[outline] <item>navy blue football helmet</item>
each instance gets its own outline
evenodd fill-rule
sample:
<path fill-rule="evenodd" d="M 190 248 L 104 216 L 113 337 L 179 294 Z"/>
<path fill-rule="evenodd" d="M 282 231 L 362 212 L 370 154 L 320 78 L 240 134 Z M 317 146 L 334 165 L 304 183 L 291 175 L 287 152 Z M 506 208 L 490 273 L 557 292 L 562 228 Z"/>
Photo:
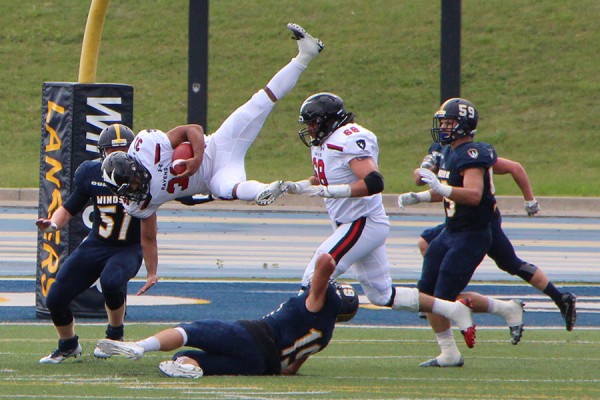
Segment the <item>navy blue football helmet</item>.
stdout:
<path fill-rule="evenodd" d="M 443 103 L 438 110 L 434 114 L 431 132 L 432 137 L 435 143 L 448 144 L 461 137 L 471 136 L 475 136 L 479 116 L 476 107 L 470 102 L 461 98 L 451 98 Z M 457 121 L 457 125 L 452 129 L 442 128 L 442 120 L 451 119 Z"/>
<path fill-rule="evenodd" d="M 346 322 L 351 320 L 357 314 L 359 307 L 359 299 L 357 294 L 352 285 L 333 281 L 331 283 L 335 285 L 338 296 L 342 299 L 342 305 L 335 322 Z"/>
<path fill-rule="evenodd" d="M 106 149 L 111 148 L 122 148 L 126 152 L 134 139 L 134 133 L 130 128 L 122 124 L 113 124 L 104 128 L 100 133 L 97 145 L 102 160 L 106 159 Z"/>

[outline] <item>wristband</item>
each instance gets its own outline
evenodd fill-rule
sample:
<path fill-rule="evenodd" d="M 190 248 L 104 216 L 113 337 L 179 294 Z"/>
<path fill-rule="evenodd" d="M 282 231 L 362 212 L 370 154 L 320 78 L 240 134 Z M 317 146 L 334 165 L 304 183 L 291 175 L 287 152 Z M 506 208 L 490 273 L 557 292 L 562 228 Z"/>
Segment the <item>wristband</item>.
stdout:
<path fill-rule="evenodd" d="M 428 190 L 416 193 L 415 194 L 416 198 L 420 201 L 418 202 L 431 202 L 431 192 Z"/>
<path fill-rule="evenodd" d="M 452 192 L 452 186 L 441 184 L 440 184 L 436 187 L 435 192 L 441 195 L 446 198 L 449 198 Z"/>

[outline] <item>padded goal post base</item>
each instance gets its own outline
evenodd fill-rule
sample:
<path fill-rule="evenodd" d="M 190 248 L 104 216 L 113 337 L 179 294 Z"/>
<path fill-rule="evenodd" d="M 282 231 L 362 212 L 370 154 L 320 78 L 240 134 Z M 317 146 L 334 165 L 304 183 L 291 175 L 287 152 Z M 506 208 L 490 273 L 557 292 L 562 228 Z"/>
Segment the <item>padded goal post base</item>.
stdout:
<path fill-rule="evenodd" d="M 59 208 L 71 193 L 73 180 L 76 169 L 83 161 L 100 157 L 96 145 L 100 133 L 108 124 L 121 123 L 133 128 L 133 86 L 119 84 L 89 84 L 62 82 L 44 82 L 42 89 L 42 117 L 40 159 L 39 201 L 38 218 L 48 218 Z M 82 213 L 74 216 L 66 227 L 58 232 L 45 234 L 38 230 L 37 245 L 36 290 L 36 316 L 41 319 L 50 317 L 45 301 L 49 289 L 54 281 L 64 259 L 73 252 L 89 232 L 93 216 L 93 207 L 91 202 Z M 70 305 L 76 317 L 105 318 L 106 314 L 103 297 L 96 286 L 92 286 L 74 300 Z"/>

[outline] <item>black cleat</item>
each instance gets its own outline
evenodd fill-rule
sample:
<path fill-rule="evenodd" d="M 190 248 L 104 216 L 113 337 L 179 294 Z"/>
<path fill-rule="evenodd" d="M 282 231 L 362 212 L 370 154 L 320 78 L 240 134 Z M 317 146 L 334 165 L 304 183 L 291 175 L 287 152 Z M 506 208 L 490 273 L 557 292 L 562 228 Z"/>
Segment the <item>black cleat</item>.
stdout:
<path fill-rule="evenodd" d="M 511 338 L 511 342 L 513 345 L 517 345 L 519 343 L 523 333 L 524 327 L 523 323 L 522 325 L 510 326 L 509 329 Z"/>
<path fill-rule="evenodd" d="M 556 303 L 559 308 L 562 316 L 565 321 L 567 331 L 571 331 L 575 325 L 576 321 L 576 296 L 571 293 L 563 293 L 560 303 Z"/>

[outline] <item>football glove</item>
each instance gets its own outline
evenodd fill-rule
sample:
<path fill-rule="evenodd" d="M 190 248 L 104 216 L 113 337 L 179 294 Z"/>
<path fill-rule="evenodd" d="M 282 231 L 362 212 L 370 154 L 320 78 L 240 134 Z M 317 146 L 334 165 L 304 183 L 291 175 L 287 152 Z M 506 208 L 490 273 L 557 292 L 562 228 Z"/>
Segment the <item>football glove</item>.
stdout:
<path fill-rule="evenodd" d="M 312 184 L 309 180 L 304 180 L 300 181 L 292 182 L 294 181 L 288 181 L 284 182 L 284 186 L 285 184 L 287 188 L 287 193 L 292 194 L 301 194 L 306 192 L 311 188 Z"/>
<path fill-rule="evenodd" d="M 56 224 L 50 220 L 48 219 L 41 218 L 36 221 L 36 225 L 42 232 L 46 233 L 55 232 L 58 228 Z"/>
<path fill-rule="evenodd" d="M 441 183 L 438 179 L 435 173 L 434 173 L 428 169 L 424 168 L 419 168 L 418 172 L 421 177 L 421 179 L 424 183 L 428 184 L 431 189 L 435 192 L 445 197 L 449 197 L 452 191 L 452 187 Z"/>
<path fill-rule="evenodd" d="M 538 214 L 540 212 L 541 208 L 539 204 L 535 198 L 533 200 L 524 202 L 524 208 L 528 215 L 529 216 L 534 216 Z"/>
<path fill-rule="evenodd" d="M 346 184 L 341 184 L 337 185 L 330 185 L 326 186 L 324 185 L 319 185 L 313 186 L 307 190 L 311 197 L 317 196 L 321 197 L 330 198 L 344 198 L 351 197 L 351 190 L 350 185 Z"/>
<path fill-rule="evenodd" d="M 415 192 L 404 193 L 398 196 L 398 204 L 400 209 L 404 209 L 405 206 L 413 205 L 422 202 L 430 202 L 431 198 L 431 195 L 429 191 L 423 191 L 425 192 L 413 193 Z"/>

